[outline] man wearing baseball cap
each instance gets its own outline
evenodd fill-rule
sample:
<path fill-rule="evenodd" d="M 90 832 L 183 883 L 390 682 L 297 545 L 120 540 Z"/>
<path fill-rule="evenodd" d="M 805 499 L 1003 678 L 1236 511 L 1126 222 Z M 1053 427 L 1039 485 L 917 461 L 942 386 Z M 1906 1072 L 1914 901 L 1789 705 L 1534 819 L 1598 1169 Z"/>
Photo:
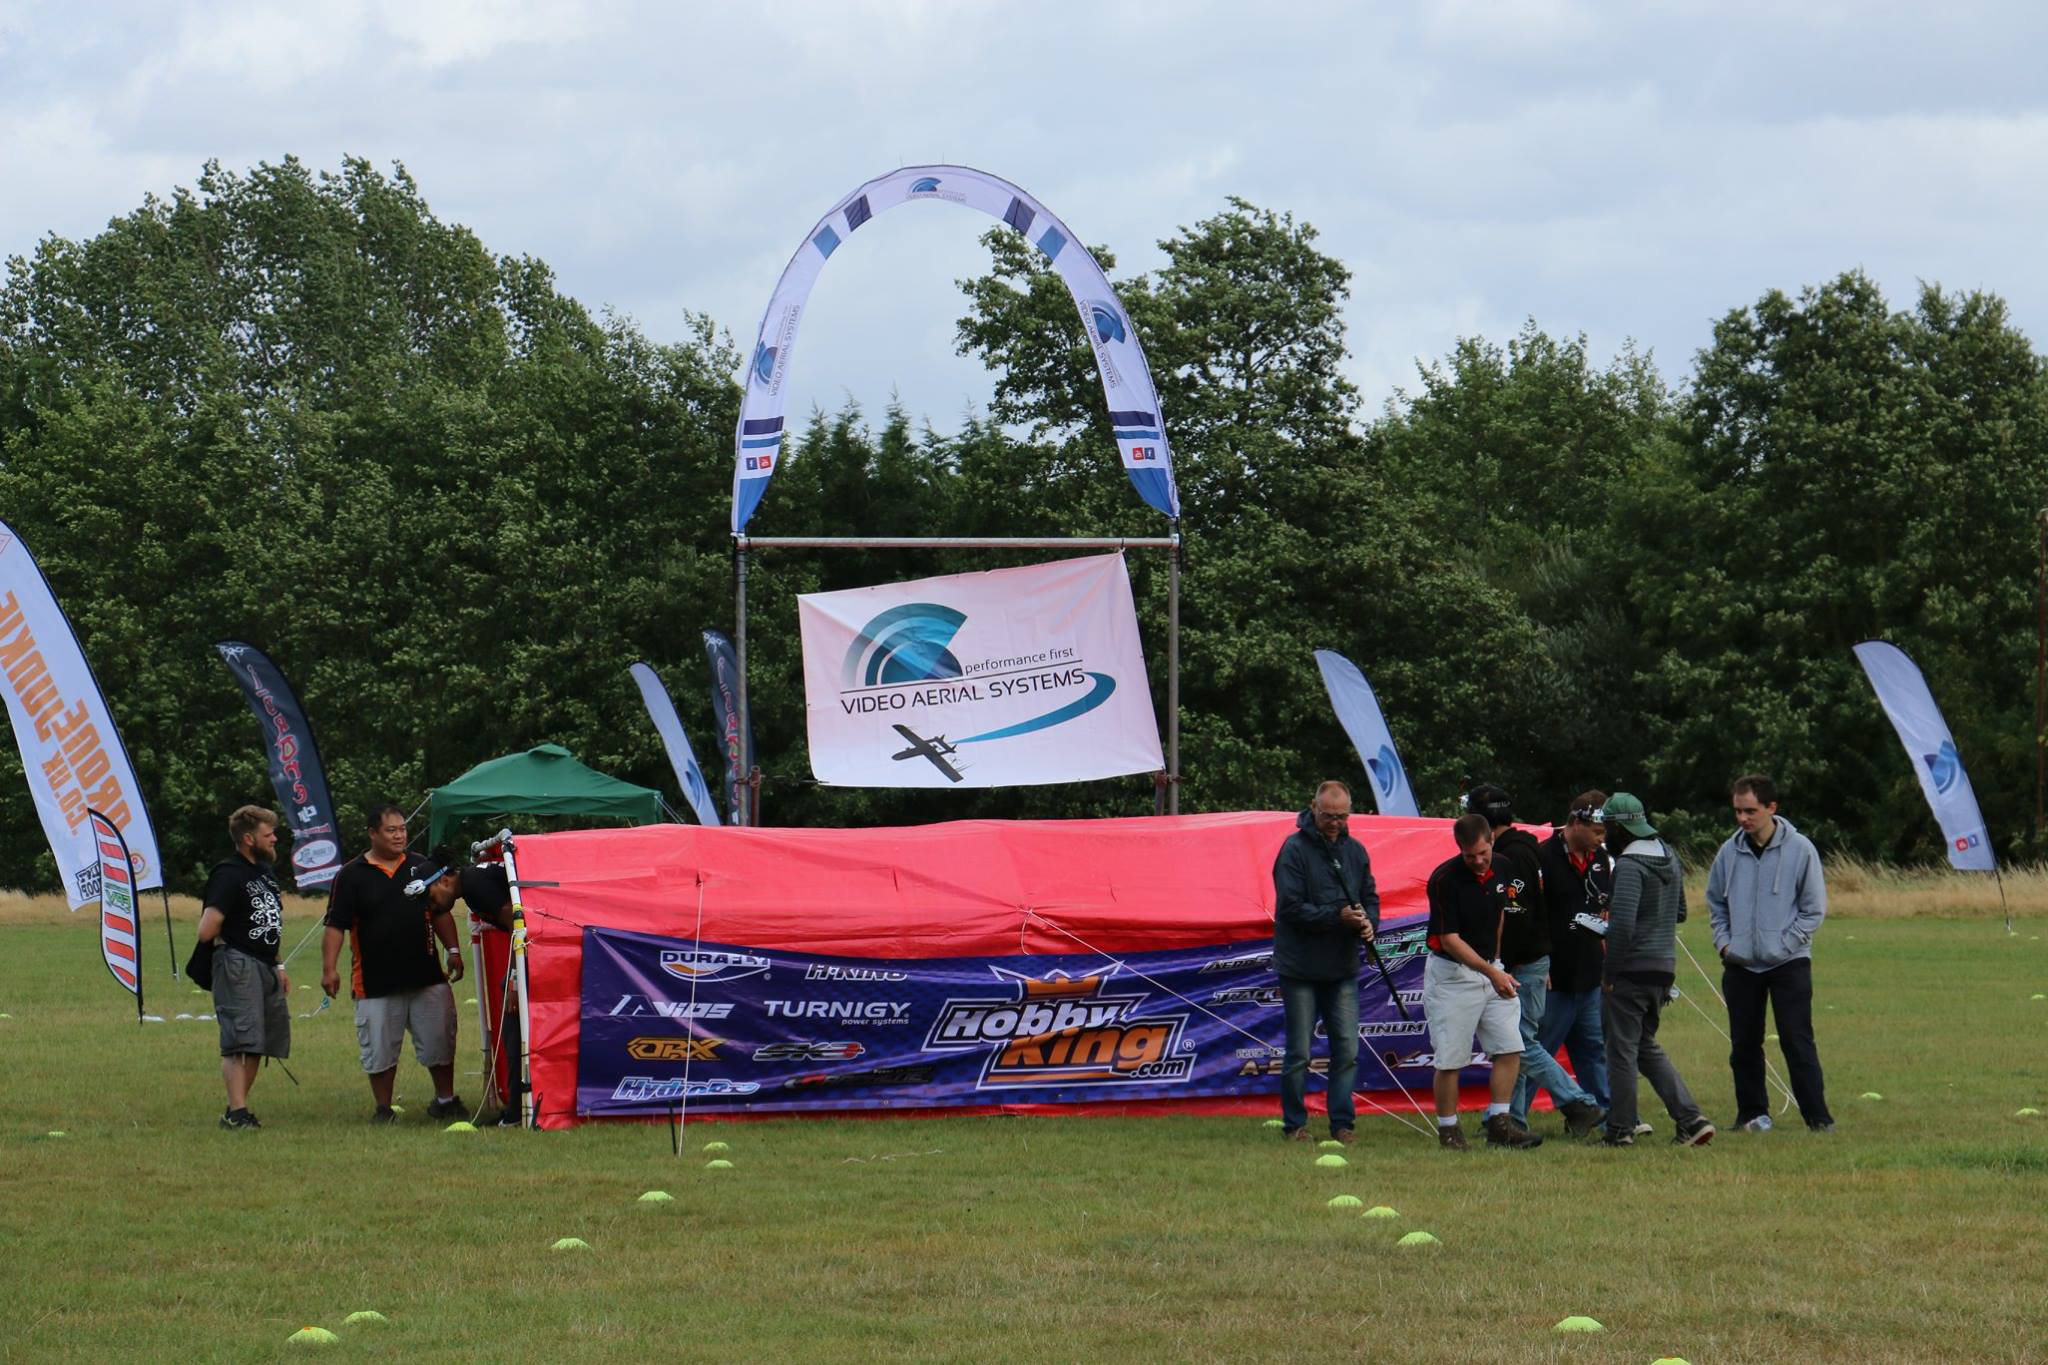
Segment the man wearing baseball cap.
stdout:
<path fill-rule="evenodd" d="M 1625 792 L 1608 797 L 1603 813 L 1611 848 L 1617 849 L 1602 987 L 1602 1011 L 1611 1093 L 1604 1143 L 1610 1146 L 1635 1145 L 1638 1072 L 1649 1081 L 1676 1125 L 1674 1141 L 1683 1146 L 1704 1146 L 1716 1133 L 1656 1038 L 1662 1008 L 1675 981 L 1676 925 L 1685 918 L 1682 872 L 1677 858 L 1658 837 L 1641 800 Z"/>

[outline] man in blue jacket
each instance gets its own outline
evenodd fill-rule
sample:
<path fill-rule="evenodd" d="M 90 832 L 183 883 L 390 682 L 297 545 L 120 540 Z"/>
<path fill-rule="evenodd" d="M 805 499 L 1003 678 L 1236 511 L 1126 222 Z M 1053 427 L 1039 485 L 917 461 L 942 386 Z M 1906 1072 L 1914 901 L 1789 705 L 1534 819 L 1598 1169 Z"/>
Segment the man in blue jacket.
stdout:
<path fill-rule="evenodd" d="M 1763 1048 L 1766 1002 L 1776 1021 L 1795 1099 L 1809 1130 L 1827 1132 L 1833 1129 L 1812 1022 L 1811 942 L 1826 914 L 1826 895 L 1820 858 L 1813 844 L 1779 814 L 1775 786 L 1769 776 L 1749 773 L 1733 783 L 1732 802 L 1738 829 L 1718 851 L 1710 872 L 1706 894 L 1715 946 L 1724 964 L 1723 988 L 1730 1020 L 1731 1054 L 1740 1128 L 1761 1133 L 1772 1127 Z"/>
<path fill-rule="evenodd" d="M 1372 939 L 1380 917 L 1379 898 L 1365 847 L 1347 834 L 1352 798 L 1344 783 L 1326 780 L 1318 787 L 1309 809 L 1299 816 L 1297 831 L 1284 842 L 1274 863 L 1275 909 L 1273 968 L 1279 979 L 1285 1015 L 1286 1044 L 1281 1087 L 1283 1134 L 1291 1140 L 1308 1141 L 1306 1087 L 1314 1026 L 1320 1018 L 1328 1038 L 1327 1112 L 1332 1139 L 1349 1144 L 1355 1124 L 1354 1092 L 1358 1065 L 1358 980 L 1360 943 Z"/>

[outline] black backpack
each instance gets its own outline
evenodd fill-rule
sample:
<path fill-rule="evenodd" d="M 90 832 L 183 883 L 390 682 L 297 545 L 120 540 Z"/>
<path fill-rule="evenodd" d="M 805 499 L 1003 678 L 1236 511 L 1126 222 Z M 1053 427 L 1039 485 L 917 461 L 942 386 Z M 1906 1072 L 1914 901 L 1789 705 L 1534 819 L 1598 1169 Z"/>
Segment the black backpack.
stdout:
<path fill-rule="evenodd" d="M 212 986 L 216 942 L 212 940 L 197 941 L 184 967 L 185 974 L 196 986 L 210 990 Z"/>

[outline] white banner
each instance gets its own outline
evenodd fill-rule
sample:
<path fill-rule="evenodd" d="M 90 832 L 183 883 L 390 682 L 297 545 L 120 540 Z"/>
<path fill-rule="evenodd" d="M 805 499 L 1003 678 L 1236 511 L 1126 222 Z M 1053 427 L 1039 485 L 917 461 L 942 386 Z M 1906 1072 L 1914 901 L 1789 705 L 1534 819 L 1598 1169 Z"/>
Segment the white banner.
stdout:
<path fill-rule="evenodd" d="M 0 669 L 8 712 L 28 782 L 71 909 L 100 900 L 97 846 L 86 830 L 88 805 L 118 824 L 129 850 L 137 891 L 162 885 L 157 846 L 142 795 L 103 698 L 70 627 L 27 547 L 0 523 Z"/>
<path fill-rule="evenodd" d="M 1853 648 L 1904 747 L 1926 799 L 1942 830 L 1952 866 L 1963 870 L 1995 870 L 1994 856 L 1973 789 L 1945 721 L 1918 667 L 1900 649 L 1884 641 L 1866 641 Z"/>
<path fill-rule="evenodd" d="M 1333 651 L 1315 650 L 1314 656 L 1336 715 L 1368 770 L 1379 815 L 1417 817 L 1420 813 L 1404 769 L 1393 746 L 1392 737 L 1372 689 L 1361 672 L 1348 658 Z"/>
<path fill-rule="evenodd" d="M 1120 459 L 1131 484 L 1146 502 L 1172 519 L 1181 514 L 1160 405 L 1138 335 L 1095 259 L 1052 212 L 1013 183 L 971 168 L 949 165 L 908 166 L 862 184 L 815 224 L 776 283 L 743 382 L 742 407 L 736 437 L 731 531 L 743 532 L 784 452 L 785 384 L 807 299 L 826 260 L 855 232 L 882 213 L 905 203 L 947 203 L 977 210 L 1010 226 L 1034 245 L 1067 286 L 1095 358 Z"/>
<path fill-rule="evenodd" d="M 1076 781 L 1163 770 L 1164 764 L 1124 559 L 1113 555 L 799 597 L 811 764 L 818 781 L 834 785 L 891 787 L 1010 786 Z"/>

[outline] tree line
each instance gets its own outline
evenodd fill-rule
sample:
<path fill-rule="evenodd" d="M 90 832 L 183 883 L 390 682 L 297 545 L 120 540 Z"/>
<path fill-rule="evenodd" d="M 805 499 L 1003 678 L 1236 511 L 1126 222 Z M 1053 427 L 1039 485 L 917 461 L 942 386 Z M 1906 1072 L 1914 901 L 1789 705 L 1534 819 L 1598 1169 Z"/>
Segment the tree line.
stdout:
<path fill-rule="evenodd" d="M 1318 777 L 1359 773 L 1309 657 L 1316 646 L 1348 653 L 1372 679 L 1426 812 L 1450 813 L 1465 777 L 1506 784 L 1525 818 L 1552 818 L 1585 786 L 1633 789 L 1693 844 L 1725 831 L 1727 781 L 1754 767 L 1774 773 L 1793 817 L 1828 848 L 1894 860 L 1940 856 L 1914 777 L 1849 651 L 1861 638 L 1888 637 L 1918 659 L 1945 710 L 2002 854 L 2033 856 L 2036 517 L 2048 447 L 2043 363 L 1995 295 L 1925 286 L 1900 309 L 1859 271 L 1731 308 L 1679 380 L 1627 347 L 1607 365 L 1531 321 L 1513 338 L 1461 338 L 1375 413 L 1343 375 L 1349 272 L 1295 216 L 1234 199 L 1165 241 L 1158 270 L 1118 274 L 1112 249 L 1095 247 L 1144 343 L 1162 399 L 1183 496 L 1182 810 L 1296 808 Z M 209 163 L 192 188 L 150 199 L 85 241 L 46 236 L 0 282 L 0 515 L 27 541 L 76 626 L 148 795 L 173 887 L 194 887 L 225 848 L 225 812 L 269 797 L 255 723 L 209 646 L 228 637 L 261 644 L 293 680 L 313 721 L 344 818 L 377 801 L 413 802 L 482 759 L 551 740 L 611 773 L 676 793 L 625 666 L 654 662 L 706 757 L 710 713 L 698 631 L 732 626 L 729 488 L 741 358 L 730 335 L 700 314 L 673 345 L 563 295 L 544 261 L 492 252 L 465 228 L 440 221 L 403 167 L 316 171 L 290 159 L 239 173 Z M 1066 288 L 1019 236 L 987 232 L 988 269 L 962 284 L 958 344 L 994 377 L 990 407 L 945 433 L 901 410 L 813 412 L 749 530 L 756 534 L 1158 535 L 1164 527 L 1121 478 L 1090 352 Z M 934 552 L 760 553 L 749 563 L 750 684 L 768 824 L 860 824 L 1145 813 L 1151 779 L 963 793 L 826 789 L 807 780 L 796 594 L 1045 557 Z M 55 879 L 14 746 L 0 745 L 0 884 L 45 889 Z M 1166 570 L 1159 556 L 1131 554 L 1154 692 L 1164 706 Z"/>

